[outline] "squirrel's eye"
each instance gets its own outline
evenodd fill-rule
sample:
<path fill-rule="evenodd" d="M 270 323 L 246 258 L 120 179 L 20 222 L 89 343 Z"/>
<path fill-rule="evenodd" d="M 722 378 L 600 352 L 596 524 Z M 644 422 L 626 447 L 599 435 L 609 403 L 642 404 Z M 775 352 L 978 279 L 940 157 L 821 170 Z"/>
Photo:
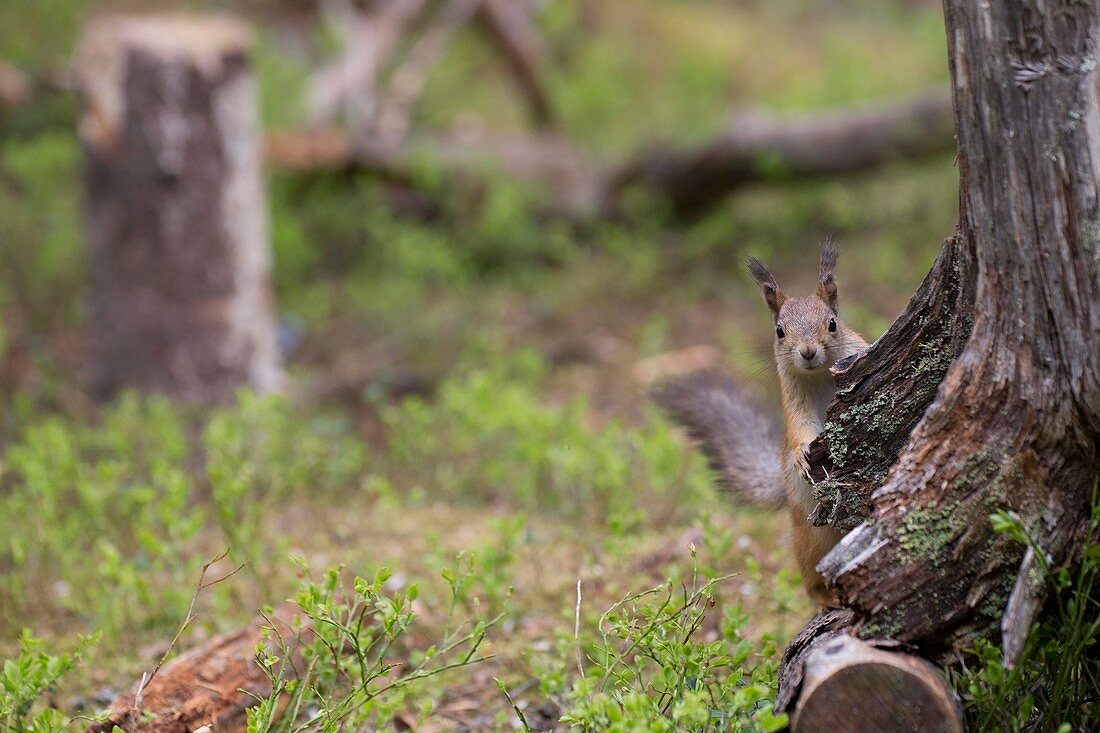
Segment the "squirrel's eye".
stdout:
<path fill-rule="evenodd" d="M 837 328 L 836 324 L 835 319 L 830 319 L 828 326 L 828 332 L 836 332 Z"/>
<path fill-rule="evenodd" d="M 782 339 L 785 335 L 785 331 L 781 325 L 776 325 L 776 334 L 778 338 Z"/>

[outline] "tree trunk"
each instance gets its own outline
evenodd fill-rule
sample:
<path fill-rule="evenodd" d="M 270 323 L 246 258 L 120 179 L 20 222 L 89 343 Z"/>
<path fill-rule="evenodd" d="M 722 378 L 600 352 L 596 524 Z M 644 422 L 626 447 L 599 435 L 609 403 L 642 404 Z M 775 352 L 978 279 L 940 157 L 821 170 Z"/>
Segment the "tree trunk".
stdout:
<path fill-rule="evenodd" d="M 86 162 L 87 230 L 90 258 L 90 319 L 97 336 L 93 380 L 99 392 L 108 394 L 124 386 L 166 393 L 187 401 L 214 402 L 228 400 L 242 384 L 263 392 L 277 389 L 282 379 L 275 337 L 266 210 L 261 172 L 262 151 L 254 80 L 248 67 L 249 30 L 238 22 L 220 15 L 200 18 L 111 18 L 92 23 L 82 42 L 78 65 L 84 106 L 80 127 Z"/>
<path fill-rule="evenodd" d="M 1060 0 L 1039 7 L 1027 0 L 986 3 L 945 0 L 960 169 L 960 225 L 918 295 L 882 340 L 849 365 L 840 365 L 838 398 L 830 408 L 830 424 L 811 451 L 825 500 L 817 518 L 854 528 L 818 566 L 851 616 L 827 625 L 817 618 L 788 658 L 781 681 L 780 704 L 787 707 L 798 694 L 805 652 L 829 643 L 840 627 L 862 637 L 906 644 L 932 657 L 966 646 L 976 636 L 1000 630 L 1007 663 L 1013 664 L 1049 587 L 1032 553 L 992 531 L 989 515 L 999 509 L 1016 513 L 1056 569 L 1074 562 L 1087 542 L 1089 501 L 1100 469 L 1100 266 L 1098 246 L 1100 206 L 1100 108 L 1097 97 L 1096 42 L 1100 35 L 1100 12 L 1096 1 Z"/>

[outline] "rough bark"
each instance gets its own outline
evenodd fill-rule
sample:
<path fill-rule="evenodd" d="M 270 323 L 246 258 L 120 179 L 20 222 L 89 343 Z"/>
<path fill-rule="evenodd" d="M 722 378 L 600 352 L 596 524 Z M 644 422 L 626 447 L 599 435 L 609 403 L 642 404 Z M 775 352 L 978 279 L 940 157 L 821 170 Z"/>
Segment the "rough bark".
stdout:
<path fill-rule="evenodd" d="M 887 332 L 860 356 L 837 364 L 833 370 L 838 388 L 826 429 L 810 446 L 809 461 L 819 504 L 811 519 L 815 525 L 830 525 L 847 532 L 869 517 L 873 490 L 879 487 L 932 401 L 952 361 L 962 350 L 970 333 L 974 301 L 973 254 L 957 236 L 945 241 L 935 264 L 907 307 Z"/>
<path fill-rule="evenodd" d="M 116 725 L 128 733 L 192 733 L 206 726 L 218 732 L 244 731 L 246 727 L 246 710 L 257 703 L 249 694 L 264 697 L 271 693 L 271 681 L 255 660 L 257 644 L 271 642 L 272 635 L 277 633 L 292 657 L 301 646 L 302 630 L 295 627 L 294 615 L 290 607 L 285 607 L 270 621 L 260 620 L 235 632 L 216 636 L 196 648 L 181 655 L 161 669 L 143 689 L 141 680 L 113 702 L 105 712 L 106 717 L 88 728 L 88 733 L 109 733 Z M 295 659 L 284 660 L 288 677 L 292 679 Z"/>
<path fill-rule="evenodd" d="M 188 401 L 225 401 L 244 384 L 262 392 L 278 389 L 282 378 L 275 337 L 266 210 L 261 171 L 262 151 L 254 80 L 248 66 L 249 31 L 241 23 L 221 15 L 198 18 L 104 18 L 90 25 L 79 51 L 80 87 L 84 104 L 80 127 L 86 162 L 86 213 L 90 266 L 90 322 L 97 335 L 93 382 L 104 395 L 123 387 L 163 392 Z"/>
<path fill-rule="evenodd" d="M 973 292 L 973 319 L 965 344 L 946 370 L 935 396 L 866 507 L 865 495 L 908 424 L 913 409 L 903 405 L 904 419 L 895 422 L 897 386 L 918 371 L 920 354 L 950 356 L 965 328 L 956 322 L 945 347 L 918 327 L 930 300 L 919 294 L 879 348 L 866 351 L 842 376 L 847 390 L 829 410 L 834 423 L 815 455 L 819 468 L 850 469 L 853 451 L 884 451 L 887 458 L 867 461 L 874 470 L 855 483 L 853 508 L 835 517 L 846 525 L 867 512 L 865 519 L 820 563 L 819 569 L 853 617 L 849 629 L 860 636 L 910 644 L 929 657 L 956 649 L 1000 627 L 1007 663 L 1012 664 L 1049 587 L 1032 553 L 993 532 L 988 516 L 997 509 L 1015 512 L 1055 569 L 1073 563 L 1088 541 L 1087 508 L 1100 468 L 1097 457 L 1100 434 L 1100 263 L 1097 244 L 1100 203 L 1100 108 L 1097 97 L 1096 45 L 1100 32 L 1098 3 L 1063 0 L 1039 6 L 1029 0 L 984 3 L 944 0 L 954 92 L 960 176 L 960 225 L 951 247 L 962 253 L 958 305 Z M 780 683 L 786 701 L 797 696 L 798 675 L 788 666 Z M 943 254 L 926 286 L 941 291 L 948 270 Z M 918 407 L 936 380 L 925 375 L 913 399 Z M 824 644 L 810 628 L 808 649 Z"/>

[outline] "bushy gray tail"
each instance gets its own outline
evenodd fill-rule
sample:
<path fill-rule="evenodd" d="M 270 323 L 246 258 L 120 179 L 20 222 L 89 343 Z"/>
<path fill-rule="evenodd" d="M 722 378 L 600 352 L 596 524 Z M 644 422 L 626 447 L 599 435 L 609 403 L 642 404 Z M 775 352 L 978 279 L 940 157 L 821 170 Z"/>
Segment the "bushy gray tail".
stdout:
<path fill-rule="evenodd" d="M 781 433 L 773 421 L 746 402 L 735 382 L 726 375 L 707 371 L 671 379 L 658 386 L 653 393 L 653 398 L 674 421 L 685 428 L 690 438 L 697 442 L 723 487 L 744 501 L 772 508 L 779 508 L 785 504 L 780 453 Z"/>

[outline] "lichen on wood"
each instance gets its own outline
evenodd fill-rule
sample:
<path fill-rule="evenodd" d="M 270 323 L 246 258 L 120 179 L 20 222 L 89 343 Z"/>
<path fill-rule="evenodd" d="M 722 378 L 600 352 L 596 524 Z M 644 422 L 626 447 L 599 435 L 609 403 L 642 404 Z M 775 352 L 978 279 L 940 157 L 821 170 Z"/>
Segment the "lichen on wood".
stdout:
<path fill-rule="evenodd" d="M 973 269 L 972 254 L 958 237 L 947 238 L 933 267 L 905 311 L 879 340 L 853 359 L 840 362 L 833 368 L 838 388 L 823 432 L 810 447 L 809 461 L 819 506 L 810 519 L 816 524 L 833 526 L 842 531 L 852 530 L 870 514 L 872 492 L 881 485 L 915 427 L 931 403 L 954 357 L 960 352 L 970 332 L 974 292 L 969 273 Z"/>

